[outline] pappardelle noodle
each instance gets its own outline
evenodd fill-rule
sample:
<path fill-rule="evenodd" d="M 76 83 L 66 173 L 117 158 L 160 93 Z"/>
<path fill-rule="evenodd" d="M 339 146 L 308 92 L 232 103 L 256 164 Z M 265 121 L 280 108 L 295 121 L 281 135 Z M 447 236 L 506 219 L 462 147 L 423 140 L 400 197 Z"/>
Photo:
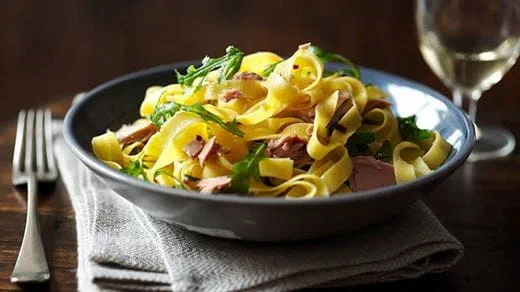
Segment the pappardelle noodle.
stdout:
<path fill-rule="evenodd" d="M 152 86 L 147 89 L 140 110 L 140 119 L 129 125 L 125 125 L 115 132 L 109 131 L 92 139 L 93 152 L 102 162 L 127 174 L 149 182 L 165 186 L 208 193 L 248 194 L 259 197 L 310 198 L 361 191 L 410 181 L 432 172 L 445 161 L 452 147 L 438 132 L 418 128 L 415 116 L 394 117 L 387 94 L 374 85 L 363 83 L 357 66 L 341 55 L 330 53 L 309 44 L 304 44 L 287 60 L 271 52 L 263 51 L 247 55 L 235 47 L 228 47 L 224 56 L 217 58 L 205 57 L 199 67 L 191 66 L 184 72 L 176 71 L 177 83 L 164 86 Z M 324 69 L 327 62 L 338 62 L 344 65 L 342 70 L 332 71 Z"/>

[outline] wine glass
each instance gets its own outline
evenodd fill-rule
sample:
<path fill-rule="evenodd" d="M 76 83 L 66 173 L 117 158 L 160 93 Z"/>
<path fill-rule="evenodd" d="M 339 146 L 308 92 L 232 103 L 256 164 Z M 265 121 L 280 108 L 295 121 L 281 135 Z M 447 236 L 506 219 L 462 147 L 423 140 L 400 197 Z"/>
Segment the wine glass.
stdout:
<path fill-rule="evenodd" d="M 420 50 L 426 62 L 435 74 L 452 90 L 454 103 L 463 109 L 468 102 L 468 112 L 473 121 L 476 123 L 477 103 L 481 96 L 483 91 L 487 90 L 499 81 L 515 63 L 520 51 L 520 2 L 513 0 L 416 0 L 416 23 Z M 515 138 L 511 132 L 504 128 L 495 126 L 479 127 L 475 125 L 477 141 L 468 161 L 483 160 L 506 156 L 515 149 Z"/>

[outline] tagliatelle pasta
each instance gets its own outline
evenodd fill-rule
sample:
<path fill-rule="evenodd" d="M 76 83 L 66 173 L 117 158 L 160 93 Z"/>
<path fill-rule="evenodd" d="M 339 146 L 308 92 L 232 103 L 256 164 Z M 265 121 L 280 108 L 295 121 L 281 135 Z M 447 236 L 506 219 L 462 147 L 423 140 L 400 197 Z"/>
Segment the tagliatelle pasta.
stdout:
<path fill-rule="evenodd" d="M 145 93 L 140 109 L 141 119 L 114 132 L 109 131 L 92 139 L 93 154 L 104 163 L 125 173 L 156 184 L 206 193 L 224 193 L 247 194 L 259 197 L 281 197 L 289 199 L 304 199 L 356 192 L 410 181 L 430 173 L 445 161 L 452 147 L 438 132 L 417 128 L 415 116 L 399 118 L 394 116 L 385 92 L 373 85 L 363 83 L 359 70 L 351 61 L 337 54 L 329 53 L 309 44 L 303 44 L 286 60 L 274 53 L 265 51 L 247 55 L 234 47 L 229 47 L 221 58 L 205 58 L 199 67 L 191 66 L 183 73 L 177 71 L 177 83 L 165 86 L 151 85 Z M 343 68 L 332 72 L 326 69 L 326 62 L 343 62 Z"/>

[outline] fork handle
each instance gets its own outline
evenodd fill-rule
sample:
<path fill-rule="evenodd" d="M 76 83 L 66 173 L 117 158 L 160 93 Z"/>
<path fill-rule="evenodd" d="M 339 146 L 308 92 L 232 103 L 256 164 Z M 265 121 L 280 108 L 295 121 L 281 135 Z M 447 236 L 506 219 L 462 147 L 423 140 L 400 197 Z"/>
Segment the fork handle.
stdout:
<path fill-rule="evenodd" d="M 37 210 L 37 205 L 38 199 L 37 195 L 38 191 L 38 183 L 34 174 L 28 176 L 28 188 L 27 211 L 26 224 L 22 243 L 14 269 L 11 276 L 11 282 L 15 283 L 36 282 L 42 282 L 48 280 L 50 277 L 48 266 L 40 234 Z"/>

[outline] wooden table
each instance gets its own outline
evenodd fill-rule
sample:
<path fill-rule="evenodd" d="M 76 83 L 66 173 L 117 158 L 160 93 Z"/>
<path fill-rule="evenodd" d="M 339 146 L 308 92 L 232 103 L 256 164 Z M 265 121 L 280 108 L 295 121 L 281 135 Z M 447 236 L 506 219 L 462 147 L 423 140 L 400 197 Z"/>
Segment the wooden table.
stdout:
<path fill-rule="evenodd" d="M 258 1 L 192 1 L 180 3 L 173 1 L 126 1 L 122 6 L 120 1 L 16 1 L 0 1 L 0 139 L 0 291 L 18 290 L 8 280 L 17 255 L 22 236 L 25 217 L 25 190 L 11 187 L 11 163 L 15 113 L 22 108 L 51 103 L 55 116 L 63 116 L 71 102 L 71 95 L 127 72 L 163 63 L 199 58 L 205 54 L 220 55 L 227 44 L 232 43 L 248 52 L 271 49 L 287 55 L 301 42 L 311 41 L 332 51 L 342 53 L 358 63 L 394 73 L 426 84 L 448 95 L 447 90 L 425 64 L 417 48 L 413 18 L 413 0 L 379 1 L 375 0 L 351 1 L 309 1 L 296 6 L 296 2 L 272 0 Z M 355 291 L 386 291 L 390 288 L 426 291 L 519 291 L 520 257 L 520 153 L 518 149 L 508 158 L 466 165 L 424 199 L 451 232 L 465 244 L 466 252 L 461 262 L 446 273 L 393 283 L 357 287 Z M 75 291 L 76 285 L 77 249 L 74 214 L 61 180 L 54 190 L 47 190 L 40 200 L 41 227 L 46 251 L 53 276 L 50 285 L 44 288 L 54 291 Z M 503 80 L 486 93 L 480 104 L 479 120 L 505 125 L 520 138 L 520 86 L 520 65 L 516 65 Z"/>

